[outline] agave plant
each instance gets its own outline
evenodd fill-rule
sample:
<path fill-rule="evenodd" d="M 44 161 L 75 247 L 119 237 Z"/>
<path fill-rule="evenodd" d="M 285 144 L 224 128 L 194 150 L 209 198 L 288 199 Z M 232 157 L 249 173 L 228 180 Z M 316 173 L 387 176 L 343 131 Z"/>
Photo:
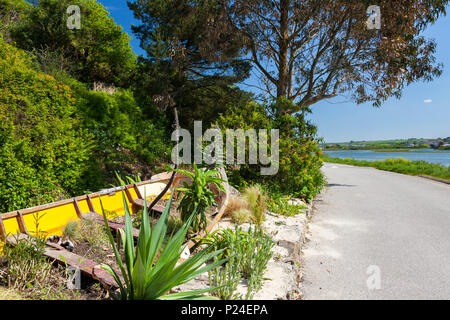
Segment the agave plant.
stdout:
<path fill-rule="evenodd" d="M 167 205 L 155 226 L 151 226 L 146 203 L 145 206 L 136 246 L 133 237 L 131 217 L 124 193 L 123 198 L 125 213 L 125 230 L 120 230 L 121 242 L 123 247 L 124 259 L 123 262 L 111 232 L 108 226 L 108 222 L 104 213 L 103 215 L 109 239 L 113 248 L 123 281 L 118 273 L 110 265 L 102 264 L 101 267 L 113 276 L 120 289 L 120 298 L 126 300 L 157 300 L 180 299 L 208 299 L 213 297 L 207 297 L 202 294 L 218 289 L 214 288 L 171 294 L 167 294 L 171 289 L 187 282 L 225 262 L 226 259 L 214 262 L 205 266 L 206 262 L 221 254 L 221 250 L 211 252 L 209 247 L 177 265 L 184 248 L 183 244 L 194 215 L 186 222 L 176 234 L 171 234 L 169 240 L 163 245 L 167 230 L 170 207 L 174 193 L 173 192 Z"/>
<path fill-rule="evenodd" d="M 205 211 L 215 203 L 215 196 L 216 196 L 209 186 L 214 185 L 221 191 L 225 190 L 222 184 L 223 180 L 217 177 L 219 172 L 216 170 L 199 169 L 194 162 L 193 167 L 193 172 L 180 169 L 174 171 L 184 174 L 193 180 L 190 185 L 183 181 L 184 187 L 177 190 L 183 192 L 183 196 L 180 202 L 179 208 L 182 220 L 186 221 L 193 216 L 193 222 L 192 227 L 194 232 L 197 232 L 201 229 L 206 228 L 207 223 Z"/>

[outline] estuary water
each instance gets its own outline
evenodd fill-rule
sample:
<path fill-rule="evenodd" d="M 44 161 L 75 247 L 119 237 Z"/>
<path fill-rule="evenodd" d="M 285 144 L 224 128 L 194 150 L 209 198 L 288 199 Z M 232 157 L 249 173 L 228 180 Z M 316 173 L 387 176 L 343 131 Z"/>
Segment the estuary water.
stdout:
<path fill-rule="evenodd" d="M 431 163 L 439 164 L 445 166 L 450 166 L 450 151 L 446 151 L 425 149 L 420 149 L 416 150 L 411 150 L 399 152 L 377 152 L 369 150 L 352 150 L 330 151 L 325 151 L 324 153 L 333 158 L 348 158 L 357 160 L 376 161 L 380 160 L 384 160 L 388 158 L 402 158 L 407 159 L 413 161 L 417 161 L 422 160 Z"/>

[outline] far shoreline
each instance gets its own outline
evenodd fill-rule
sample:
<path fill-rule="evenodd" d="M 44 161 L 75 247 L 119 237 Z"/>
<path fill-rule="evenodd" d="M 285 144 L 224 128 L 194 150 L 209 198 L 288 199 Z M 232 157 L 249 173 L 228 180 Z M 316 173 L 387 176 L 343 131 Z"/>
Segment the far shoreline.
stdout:
<path fill-rule="evenodd" d="M 322 150 L 323 152 L 334 151 L 363 151 L 382 152 L 391 153 L 395 152 L 400 153 L 407 153 L 411 152 L 418 153 L 437 153 L 435 152 L 443 153 L 450 153 L 450 150 L 448 150 L 430 149 L 430 151 L 426 151 L 422 149 L 325 149 L 327 150 Z"/>

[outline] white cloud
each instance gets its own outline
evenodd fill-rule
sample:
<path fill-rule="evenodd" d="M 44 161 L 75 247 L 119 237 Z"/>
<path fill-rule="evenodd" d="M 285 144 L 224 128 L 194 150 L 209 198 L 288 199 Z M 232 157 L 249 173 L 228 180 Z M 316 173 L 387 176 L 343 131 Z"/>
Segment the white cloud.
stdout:
<path fill-rule="evenodd" d="M 425 102 L 423 103 L 428 103 L 426 104 L 431 103 L 432 103 L 433 100 L 431 99 L 427 99 L 423 101 Z"/>

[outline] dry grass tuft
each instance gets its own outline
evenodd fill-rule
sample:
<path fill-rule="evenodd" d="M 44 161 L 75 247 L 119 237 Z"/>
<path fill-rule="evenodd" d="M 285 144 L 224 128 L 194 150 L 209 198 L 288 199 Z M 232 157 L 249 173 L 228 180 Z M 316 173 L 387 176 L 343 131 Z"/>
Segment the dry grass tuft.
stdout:
<path fill-rule="evenodd" d="M 232 221 L 240 225 L 246 223 L 250 221 L 252 217 L 252 212 L 248 209 L 244 208 L 240 208 L 232 213 L 231 215 Z"/>
<path fill-rule="evenodd" d="M 231 195 L 228 201 L 228 203 L 224 213 L 224 216 L 232 216 L 233 213 L 241 209 L 249 209 L 249 205 L 247 201 L 243 198 L 241 196 Z"/>
<path fill-rule="evenodd" d="M 263 189 L 259 185 L 255 185 L 249 187 L 245 189 L 243 193 L 243 197 L 249 205 L 252 213 L 252 220 L 256 225 L 261 225 L 265 219 L 266 201 L 267 197 Z"/>

